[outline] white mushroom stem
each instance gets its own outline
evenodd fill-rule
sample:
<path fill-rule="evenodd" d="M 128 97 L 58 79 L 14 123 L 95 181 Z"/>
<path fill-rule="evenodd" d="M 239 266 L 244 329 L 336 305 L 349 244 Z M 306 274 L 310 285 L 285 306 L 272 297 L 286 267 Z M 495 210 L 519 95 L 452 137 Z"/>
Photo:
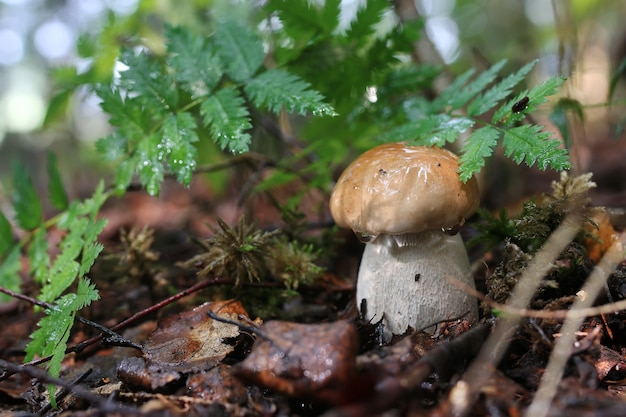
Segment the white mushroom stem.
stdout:
<path fill-rule="evenodd" d="M 458 280 L 474 289 L 474 283 L 466 250 L 459 234 L 449 235 L 441 231 L 426 231 L 420 233 L 400 236 L 380 235 L 371 243 L 367 243 L 359 269 L 357 285 L 357 301 L 359 308 L 364 307 L 366 319 L 374 323 L 383 319 L 385 338 L 390 338 L 391 334 L 403 334 L 410 325 L 415 330 L 422 330 L 438 322 L 463 316 L 469 320 L 478 318 L 477 300 L 449 281 L 446 277 Z"/>

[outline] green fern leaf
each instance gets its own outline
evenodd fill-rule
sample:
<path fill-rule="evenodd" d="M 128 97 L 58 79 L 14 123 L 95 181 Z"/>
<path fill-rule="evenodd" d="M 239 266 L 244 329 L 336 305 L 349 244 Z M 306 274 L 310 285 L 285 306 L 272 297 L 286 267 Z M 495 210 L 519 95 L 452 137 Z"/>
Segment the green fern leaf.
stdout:
<path fill-rule="evenodd" d="M 162 145 L 161 138 L 157 132 L 144 137 L 138 144 L 136 158 L 138 174 L 142 185 L 150 195 L 157 195 L 160 190 L 160 186 L 164 178 L 164 168 L 163 163 L 166 156 L 165 151 L 161 149 Z"/>
<path fill-rule="evenodd" d="M 49 191 L 49 199 L 55 209 L 59 210 L 66 210 L 69 204 L 67 194 L 63 185 L 57 163 L 56 157 L 52 152 L 48 152 L 48 160 L 47 167 L 49 183 L 48 187 Z"/>
<path fill-rule="evenodd" d="M 254 78 L 246 85 L 244 89 L 246 93 L 257 107 L 266 108 L 274 113 L 278 114 L 284 106 L 286 111 L 290 113 L 296 112 L 300 114 L 305 114 L 309 110 L 314 116 L 325 115 L 334 115 L 336 114 L 331 106 L 323 102 L 324 99 L 322 95 L 316 91 L 310 89 L 310 84 L 295 75 L 282 70 L 274 69 L 265 72 Z"/>
<path fill-rule="evenodd" d="M 77 276 L 80 268 L 80 263 L 76 262 L 83 248 L 83 244 L 82 233 L 88 222 L 83 216 L 75 220 L 70 226 L 69 232 L 63 239 L 60 245 L 61 252 L 57 256 L 51 266 L 47 280 L 47 284 L 43 286 L 39 299 L 42 301 L 50 303 L 54 301 L 73 283 Z"/>
<path fill-rule="evenodd" d="M 196 164 L 197 151 L 193 143 L 198 141 L 198 137 L 196 133 L 197 126 L 192 115 L 186 112 L 181 112 L 174 115 L 170 115 L 165 121 L 163 125 L 163 131 L 162 148 L 168 155 L 168 163 L 171 170 L 176 176 L 179 182 L 186 186 L 190 184 Z"/>
<path fill-rule="evenodd" d="M 538 106 L 548 101 L 547 97 L 557 94 L 559 88 L 568 78 L 560 76 L 558 77 L 551 78 L 540 84 L 531 89 L 529 93 L 528 92 L 529 102 L 527 108 L 523 111 L 527 112 L 531 112 L 535 110 Z"/>
<path fill-rule="evenodd" d="M 28 249 L 28 259 L 29 259 L 31 275 L 39 285 L 46 285 L 49 271 L 50 259 L 48 252 L 48 237 L 45 229 L 42 228 L 33 233 L 31 243 Z"/>
<path fill-rule="evenodd" d="M 13 164 L 13 174 L 14 190 L 12 198 L 17 224 L 27 230 L 32 230 L 38 227 L 43 222 L 42 213 L 42 206 L 33 184 L 30 176 L 23 165 L 17 162 Z"/>
<path fill-rule="evenodd" d="M 268 3 L 268 10 L 272 13 L 276 13 L 280 19 L 286 34 L 294 40 L 297 45 L 306 44 L 319 37 L 330 36 L 335 30 L 339 22 L 340 6 L 340 0 L 332 0 L 326 1 L 322 7 L 318 7 L 308 0 L 270 0 Z"/>
<path fill-rule="evenodd" d="M 104 248 L 104 247 L 101 243 L 97 242 L 97 238 L 107 224 L 107 219 L 100 219 L 98 220 L 89 222 L 84 232 L 84 240 L 81 261 L 78 276 L 80 278 L 84 277 L 89 271 L 98 256 Z"/>
<path fill-rule="evenodd" d="M 138 158 L 134 156 L 127 159 L 123 160 L 117 165 L 115 175 L 115 192 L 119 195 L 123 195 L 127 190 L 132 180 L 138 161 L 137 163 Z"/>
<path fill-rule="evenodd" d="M 482 91 L 496 78 L 497 74 L 507 61 L 503 60 L 491 66 L 488 70 L 483 72 L 470 82 L 469 79 L 473 74 L 472 70 L 468 71 L 460 76 L 444 90 L 438 99 L 434 101 L 436 108 L 441 109 L 459 109 L 466 105 L 469 101 Z"/>
<path fill-rule="evenodd" d="M 2 211 L 0 209 L 0 259 L 8 249 L 13 245 L 14 241 L 11 224 L 9 222 Z"/>
<path fill-rule="evenodd" d="M 108 122 L 113 126 L 117 126 L 121 136 L 117 139 L 124 138 L 125 143 L 129 139 L 139 140 L 144 134 L 150 130 L 151 126 L 149 119 L 149 113 L 145 112 L 143 107 L 137 97 L 123 99 L 118 88 L 111 86 L 98 85 L 93 89 L 101 99 L 100 106 L 104 112 L 108 114 L 109 118 Z M 122 149 L 127 149 L 126 145 Z"/>
<path fill-rule="evenodd" d="M 511 93 L 512 88 L 519 84 L 532 69 L 535 65 L 537 61 L 536 60 L 521 68 L 520 70 L 515 73 L 510 75 L 470 103 L 467 108 L 467 115 L 474 117 L 481 115 L 490 110 Z"/>
<path fill-rule="evenodd" d="M 452 106 L 454 98 L 463 87 L 471 78 L 475 74 L 475 70 L 472 68 L 455 78 L 450 84 L 431 104 L 433 113 L 446 110 Z"/>
<path fill-rule="evenodd" d="M 519 103 L 527 98 L 528 91 L 524 90 L 519 93 L 512 99 L 506 102 L 497 109 L 494 113 L 492 120 L 492 124 L 502 123 L 506 126 L 511 126 L 518 123 L 524 119 L 527 112 L 526 108 L 521 111 L 517 112 L 513 112 L 513 107 L 515 103 Z"/>
<path fill-rule="evenodd" d="M 95 145 L 96 146 L 96 150 L 102 157 L 106 161 L 116 161 L 126 157 L 127 155 L 127 138 L 123 136 L 120 130 L 118 129 L 105 137 L 98 140 Z"/>
<path fill-rule="evenodd" d="M 126 90 L 137 94 L 137 99 L 148 108 L 157 112 L 168 112 L 177 107 L 178 101 L 178 91 L 174 86 L 174 81 L 170 74 L 165 71 L 157 60 L 145 52 L 136 53 L 133 50 L 127 49 L 122 51 L 120 57 L 120 61 L 129 67 L 120 73 L 120 86 Z"/>
<path fill-rule="evenodd" d="M 411 141 L 417 144 L 427 146 L 443 146 L 447 143 L 456 141 L 459 134 L 464 132 L 471 128 L 475 123 L 473 120 L 463 117 L 453 117 L 446 114 L 435 114 L 421 120 L 400 126 L 391 130 L 382 136 L 384 141 Z"/>
<path fill-rule="evenodd" d="M 473 132 L 467 139 L 462 151 L 459 159 L 460 167 L 460 177 L 463 182 L 467 181 L 485 165 L 485 159 L 490 157 L 493 153 L 493 150 L 501 134 L 494 128 L 490 126 L 485 126 Z"/>
<path fill-rule="evenodd" d="M 210 43 L 205 38 L 195 35 L 188 28 L 167 26 L 166 33 L 168 57 L 167 62 L 174 71 L 174 78 L 183 88 L 194 96 L 200 96 L 208 94 L 213 90 L 220 80 L 223 73 L 221 61 Z"/>
<path fill-rule="evenodd" d="M 252 127 L 248 110 L 245 106 L 245 101 L 237 89 L 230 87 L 221 90 L 206 99 L 201 105 L 201 113 L 203 117 L 204 124 L 208 125 L 214 141 L 223 149 L 228 149 L 234 153 L 242 153 L 248 151 L 250 140 L 250 135 L 246 132 Z"/>
<path fill-rule="evenodd" d="M 226 72 L 230 78 L 239 82 L 247 80 L 255 74 L 262 64 L 265 56 L 262 41 L 257 35 L 241 24 L 232 20 L 229 20 L 218 23 L 215 35 L 214 34 L 218 52 L 222 62 L 226 63 Z"/>
<path fill-rule="evenodd" d="M 22 267 L 21 263 L 20 254 L 21 253 L 19 245 L 15 245 L 6 253 L 5 253 L 0 263 L 0 286 L 4 287 L 15 292 L 19 292 L 20 286 L 20 277 L 19 273 Z M 11 297 L 0 292 L 0 301 L 8 301 Z"/>
<path fill-rule="evenodd" d="M 380 22 L 383 15 L 390 7 L 390 2 L 387 0 L 370 0 L 358 9 L 355 18 L 350 24 L 350 26 L 346 32 L 346 38 L 360 42 L 366 41 L 368 37 L 374 33 L 376 25 Z"/>
<path fill-rule="evenodd" d="M 543 170 L 549 166 L 556 170 L 563 170 L 571 168 L 568 156 L 567 150 L 559 147 L 561 144 L 559 140 L 551 139 L 552 133 L 542 131 L 543 127 L 535 125 L 524 125 L 505 130 L 502 144 L 504 148 L 506 157 L 511 157 L 518 164 L 525 160 L 528 166 L 532 166 L 537 162 L 538 167 Z"/>

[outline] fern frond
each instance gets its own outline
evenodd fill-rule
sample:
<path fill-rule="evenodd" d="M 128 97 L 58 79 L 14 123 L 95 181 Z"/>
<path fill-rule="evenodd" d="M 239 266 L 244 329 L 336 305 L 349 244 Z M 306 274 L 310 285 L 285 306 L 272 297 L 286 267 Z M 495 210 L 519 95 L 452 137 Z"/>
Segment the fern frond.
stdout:
<path fill-rule="evenodd" d="M 556 170 L 565 170 L 571 167 L 566 149 L 560 147 L 561 142 L 557 140 L 551 139 L 552 133 L 542 131 L 543 127 L 536 125 L 524 125 L 512 128 L 505 130 L 502 145 L 505 151 L 505 155 L 512 158 L 515 162 L 519 164 L 524 160 L 528 166 L 533 166 L 536 162 L 540 169 L 544 170 L 549 166 Z"/>
<path fill-rule="evenodd" d="M 262 41 L 258 36 L 246 27 L 235 21 L 231 20 L 227 20 L 219 23 L 215 34 L 215 42 L 217 46 L 217 51 L 222 61 L 226 66 L 225 70 L 228 76 L 234 80 L 239 82 L 247 80 L 253 76 L 261 66 L 265 57 Z"/>
<path fill-rule="evenodd" d="M 223 74 L 222 63 L 213 47 L 206 38 L 194 34 L 190 29 L 183 27 L 175 27 L 167 26 L 165 36 L 166 34 L 168 56 L 167 60 L 168 64 L 173 70 L 174 78 L 181 86 L 185 90 L 195 97 L 209 94 L 217 85 Z"/>
<path fill-rule="evenodd" d="M 252 126 L 248 110 L 245 105 L 245 102 L 238 90 L 232 87 L 228 87 L 220 90 L 215 94 L 208 97 L 201 105 L 201 113 L 203 117 L 204 124 L 209 127 L 214 141 L 223 149 L 228 149 L 234 153 L 242 153 L 248 151 L 250 140 L 250 136 L 247 132 Z"/>
<path fill-rule="evenodd" d="M 265 72 L 254 78 L 247 83 L 244 89 L 246 93 L 257 107 L 265 108 L 277 114 L 280 112 L 283 106 L 288 113 L 296 112 L 300 114 L 304 114 L 308 111 L 317 116 L 322 115 L 336 115 L 334 109 L 329 105 L 324 102 L 324 98 L 319 92 L 310 89 L 310 84 L 306 82 L 299 77 L 283 70 L 274 69 Z"/>
<path fill-rule="evenodd" d="M 511 74 L 491 88 L 486 92 L 478 97 L 467 106 L 467 115 L 474 117 L 481 115 L 495 107 L 499 102 L 509 96 L 513 87 L 519 84 L 532 69 L 535 65 L 537 61 L 535 60 L 526 65 L 515 73 Z"/>
<path fill-rule="evenodd" d="M 485 160 L 493 154 L 493 150 L 500 136 L 500 132 L 491 126 L 486 126 L 474 131 L 467 139 L 463 148 L 459 159 L 460 167 L 460 177 L 463 182 L 467 181 L 476 173 L 480 171 L 485 164 Z"/>

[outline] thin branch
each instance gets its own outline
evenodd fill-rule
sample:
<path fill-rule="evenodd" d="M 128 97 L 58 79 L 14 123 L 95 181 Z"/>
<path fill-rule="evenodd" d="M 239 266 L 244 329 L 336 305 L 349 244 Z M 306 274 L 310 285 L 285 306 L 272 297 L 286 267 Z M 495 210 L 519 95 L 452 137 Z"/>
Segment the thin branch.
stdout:
<path fill-rule="evenodd" d="M 546 417 L 554 398 L 566 364 L 571 354 L 572 346 L 576 338 L 576 333 L 580 327 L 585 316 L 580 314 L 576 314 L 578 310 L 589 308 L 604 287 L 606 281 L 611 272 L 615 269 L 624 257 L 624 244 L 626 244 L 626 234 L 622 234 L 620 241 L 614 242 L 594 269 L 586 281 L 581 291 L 584 295 L 575 301 L 560 331 L 561 335 L 557 340 L 553 349 L 547 366 L 542 376 L 539 387 L 531 404 L 525 413 L 525 417 Z"/>
<path fill-rule="evenodd" d="M 525 308 L 518 308 L 505 304 L 499 303 L 475 289 L 460 281 L 451 277 L 445 277 L 449 282 L 486 304 L 490 306 L 493 310 L 497 310 L 499 316 L 508 315 L 537 319 L 556 320 L 563 320 L 570 317 L 583 318 L 615 313 L 626 309 L 626 300 L 619 301 L 605 304 L 599 306 L 583 308 L 562 310 L 537 310 Z"/>
<path fill-rule="evenodd" d="M 452 389 L 448 397 L 452 408 L 452 415 L 457 416 L 464 416 L 468 414 L 477 398 L 480 390 L 485 384 L 498 365 L 509 343 L 511 337 L 521 320 L 521 316 L 506 316 L 498 321 L 493 331 L 485 342 L 479 354 L 470 366 L 463 377 Z M 581 216 L 577 214 L 569 214 L 547 240 L 524 271 L 521 278 L 513 290 L 508 305 L 513 308 L 522 309 L 527 305 L 544 277 L 551 267 L 552 263 L 575 237 L 582 223 Z"/>

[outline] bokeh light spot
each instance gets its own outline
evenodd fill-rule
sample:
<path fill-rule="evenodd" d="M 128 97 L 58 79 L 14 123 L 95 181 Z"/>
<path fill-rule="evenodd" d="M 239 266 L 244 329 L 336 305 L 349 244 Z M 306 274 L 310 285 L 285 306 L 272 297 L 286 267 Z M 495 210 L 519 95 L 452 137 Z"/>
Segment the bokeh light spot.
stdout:
<path fill-rule="evenodd" d="M 0 65 L 10 66 L 16 64 L 22 60 L 24 53 L 24 45 L 21 36 L 15 31 L 8 29 L 0 29 Z"/>
<path fill-rule="evenodd" d="M 40 26 L 34 33 L 34 43 L 37 50 L 42 56 L 49 60 L 53 60 L 62 58 L 68 55 L 73 47 L 74 41 L 74 34 L 68 25 L 60 21 L 48 21 Z"/>

